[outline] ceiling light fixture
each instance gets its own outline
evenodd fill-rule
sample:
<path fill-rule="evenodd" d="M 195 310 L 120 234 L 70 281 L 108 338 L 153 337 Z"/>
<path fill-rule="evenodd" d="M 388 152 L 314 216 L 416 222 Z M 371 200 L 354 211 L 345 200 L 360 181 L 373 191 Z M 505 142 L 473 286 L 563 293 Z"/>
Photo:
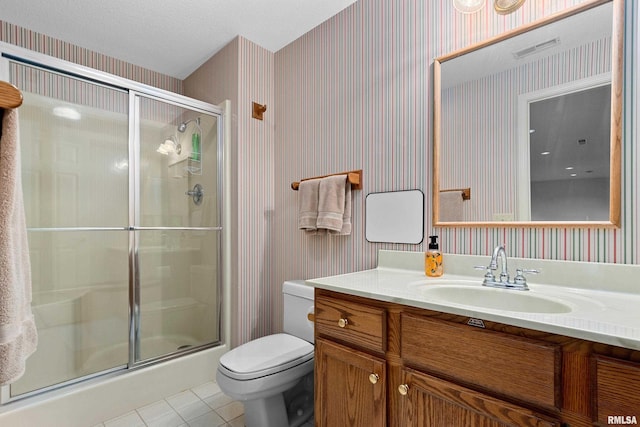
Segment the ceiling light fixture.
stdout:
<path fill-rule="evenodd" d="M 63 118 L 76 121 L 81 119 L 81 115 L 79 111 L 74 108 L 65 106 L 60 106 L 53 108 L 53 115 Z"/>
<path fill-rule="evenodd" d="M 524 4 L 525 0 L 494 0 L 494 8 L 497 13 L 503 15 L 509 14 L 514 12 Z"/>
<path fill-rule="evenodd" d="M 485 4 L 485 0 L 453 0 L 453 5 L 456 10 L 462 13 L 467 14 L 471 14 L 477 12 L 483 8 Z"/>

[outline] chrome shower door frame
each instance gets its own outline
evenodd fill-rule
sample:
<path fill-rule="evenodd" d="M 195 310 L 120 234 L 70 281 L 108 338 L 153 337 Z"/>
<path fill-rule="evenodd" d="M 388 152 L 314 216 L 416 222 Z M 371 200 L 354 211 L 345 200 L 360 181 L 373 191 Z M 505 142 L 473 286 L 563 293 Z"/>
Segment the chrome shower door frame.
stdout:
<path fill-rule="evenodd" d="M 216 204 L 217 208 L 216 217 L 222 220 L 223 210 L 224 142 L 223 111 L 218 107 L 178 95 L 172 96 L 159 96 L 153 93 L 129 90 L 130 102 L 129 126 L 130 132 L 129 151 L 130 164 L 129 173 L 129 243 L 129 281 L 130 326 L 129 331 L 129 368 L 136 368 L 182 356 L 184 353 L 188 353 L 220 344 L 221 340 L 193 347 L 188 350 L 184 350 L 143 360 L 140 347 L 141 337 L 141 289 L 139 245 L 141 231 L 215 231 L 219 233 L 217 252 L 219 266 L 223 265 L 222 260 L 222 226 L 206 227 L 149 227 L 141 226 L 140 214 L 141 210 L 141 145 L 140 126 L 141 120 L 140 99 L 144 98 L 173 105 L 182 108 L 216 117 L 217 142 L 217 173 Z M 218 288 L 218 296 L 221 295 L 223 271 L 218 267 L 216 281 Z M 219 318 L 222 306 L 221 298 L 217 298 L 217 310 Z M 220 329 L 218 336 L 222 333 Z"/>

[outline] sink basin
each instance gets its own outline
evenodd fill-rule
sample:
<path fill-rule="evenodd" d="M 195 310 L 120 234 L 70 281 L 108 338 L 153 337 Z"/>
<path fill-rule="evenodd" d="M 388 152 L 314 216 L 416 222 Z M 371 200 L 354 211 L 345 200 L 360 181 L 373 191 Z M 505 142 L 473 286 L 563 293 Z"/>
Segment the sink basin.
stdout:
<path fill-rule="evenodd" d="M 424 285 L 421 290 L 424 296 L 435 302 L 452 303 L 475 307 L 519 312 L 536 313 L 567 313 L 573 311 L 570 306 L 562 302 L 525 291 L 499 289 L 487 287 L 446 285 Z"/>

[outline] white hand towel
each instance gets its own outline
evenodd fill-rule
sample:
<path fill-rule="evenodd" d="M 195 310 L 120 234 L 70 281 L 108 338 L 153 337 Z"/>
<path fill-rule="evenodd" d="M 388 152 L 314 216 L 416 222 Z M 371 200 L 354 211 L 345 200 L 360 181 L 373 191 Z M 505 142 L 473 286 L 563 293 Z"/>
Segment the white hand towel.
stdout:
<path fill-rule="evenodd" d="M 18 118 L 18 110 L 6 110 L 3 115 L 0 142 L 0 349 L 0 386 L 14 382 L 24 374 L 26 358 L 35 351 L 37 344 L 37 332 L 31 308 L 31 274 L 21 182 Z"/>
<path fill-rule="evenodd" d="M 300 182 L 298 190 L 299 194 L 298 203 L 298 228 L 310 232 L 315 232 L 317 229 L 318 205 L 319 201 L 319 191 L 320 179 L 313 179 Z"/>
<path fill-rule="evenodd" d="M 461 191 L 441 191 L 439 194 L 439 220 L 443 222 L 459 222 L 463 220 L 463 200 Z"/>
<path fill-rule="evenodd" d="M 339 233 L 342 229 L 343 223 L 343 217 L 345 210 L 345 200 L 347 180 L 347 175 L 334 175 L 320 179 L 319 196 L 318 211 L 317 228 L 320 228 Z"/>

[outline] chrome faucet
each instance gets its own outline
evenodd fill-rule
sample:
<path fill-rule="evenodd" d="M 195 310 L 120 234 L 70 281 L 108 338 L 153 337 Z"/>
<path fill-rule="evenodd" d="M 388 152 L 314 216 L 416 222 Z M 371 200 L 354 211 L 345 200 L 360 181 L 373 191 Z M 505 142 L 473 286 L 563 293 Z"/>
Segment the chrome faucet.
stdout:
<path fill-rule="evenodd" d="M 531 273 L 535 274 L 540 271 L 533 269 L 516 269 L 516 275 L 511 283 L 509 275 L 506 251 L 503 245 L 495 246 L 490 262 L 488 266 L 475 266 L 476 269 L 486 270 L 483 282 L 483 286 L 519 290 L 529 290 L 524 273 Z M 498 262 L 499 258 L 501 262 L 501 270 L 498 278 L 497 279 L 494 273 L 498 268 Z"/>
<path fill-rule="evenodd" d="M 496 271 L 498 267 L 498 257 L 500 257 L 501 263 L 501 272 L 499 277 L 501 282 L 509 282 L 509 278 L 506 252 L 504 246 L 500 245 L 495 248 L 493 252 L 489 266 L 490 272 Z"/>

